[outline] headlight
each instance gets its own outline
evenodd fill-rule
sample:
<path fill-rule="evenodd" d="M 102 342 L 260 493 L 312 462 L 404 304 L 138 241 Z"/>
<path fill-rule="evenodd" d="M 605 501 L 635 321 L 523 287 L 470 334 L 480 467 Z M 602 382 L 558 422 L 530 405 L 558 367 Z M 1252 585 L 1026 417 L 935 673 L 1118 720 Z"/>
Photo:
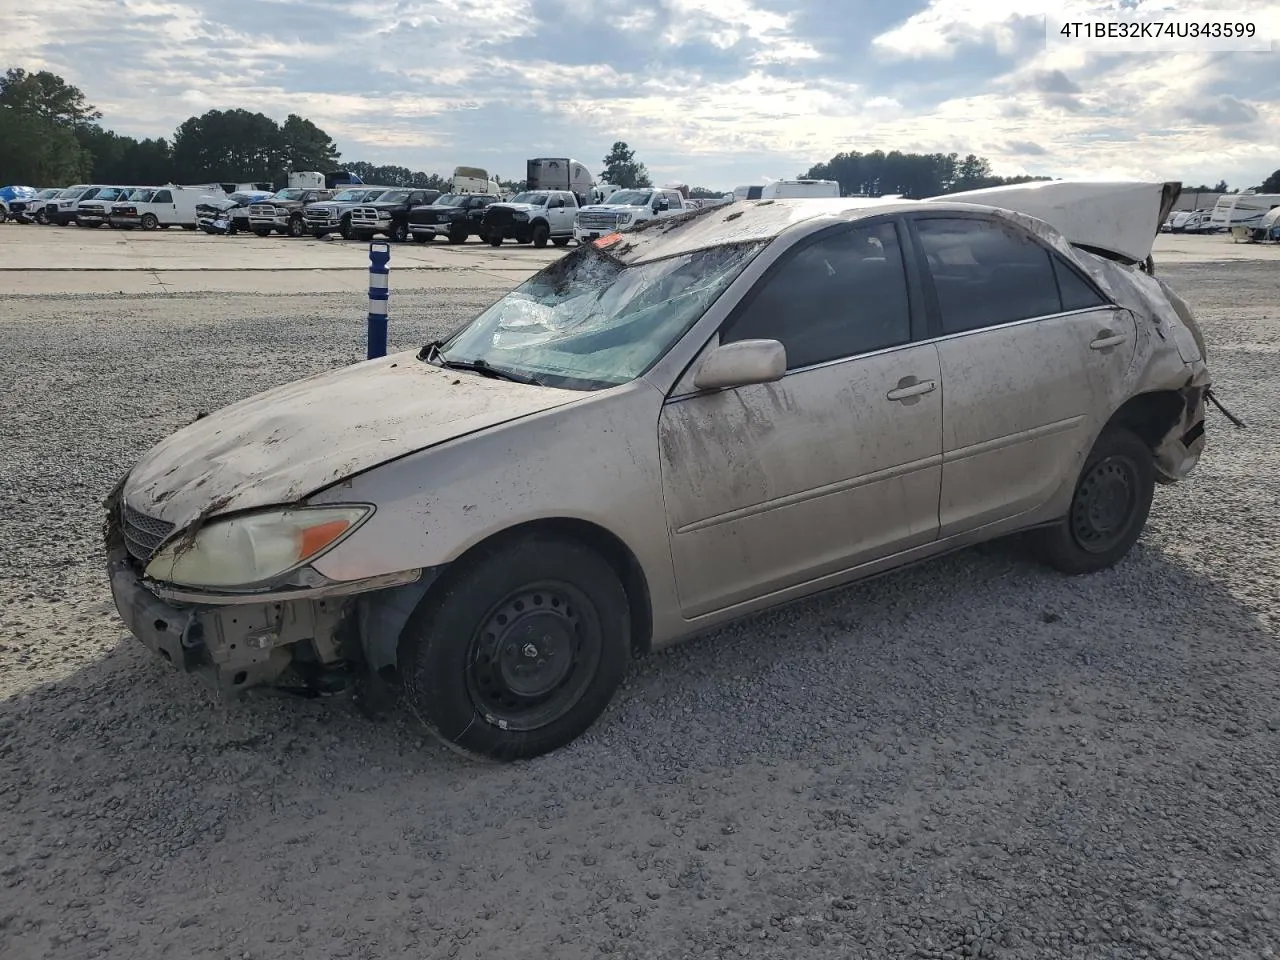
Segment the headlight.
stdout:
<path fill-rule="evenodd" d="M 633 214 L 627 213 L 622 213 L 617 215 L 617 223 L 620 225 L 630 223 L 633 218 Z"/>
<path fill-rule="evenodd" d="M 146 576 L 162 582 L 191 587 L 227 588 L 248 586 L 275 578 L 330 548 L 357 528 L 373 511 L 367 505 L 271 510 L 213 522 L 199 530 L 192 539 L 181 537 L 161 548 L 146 568 Z"/>
<path fill-rule="evenodd" d="M 513 220 L 526 221 L 529 219 L 529 214 L 524 212 L 517 211 L 513 215 Z"/>

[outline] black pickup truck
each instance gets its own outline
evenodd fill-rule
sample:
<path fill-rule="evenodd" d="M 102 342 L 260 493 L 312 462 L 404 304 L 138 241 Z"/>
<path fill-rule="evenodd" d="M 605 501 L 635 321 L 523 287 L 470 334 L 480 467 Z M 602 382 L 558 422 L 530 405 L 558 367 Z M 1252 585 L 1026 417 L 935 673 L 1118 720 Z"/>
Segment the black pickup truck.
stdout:
<path fill-rule="evenodd" d="M 350 215 L 350 233 L 352 240 L 367 241 L 379 233 L 392 241 L 403 242 L 409 238 L 409 213 L 415 208 L 433 203 L 442 193 L 437 190 L 398 188 L 383 193 L 376 201 L 353 208 Z"/>
<path fill-rule="evenodd" d="M 440 236 L 447 237 L 451 244 L 462 244 L 471 236 L 484 237 L 482 222 L 486 208 L 501 197 L 495 195 L 469 194 L 447 194 L 438 198 L 434 203 L 411 210 L 408 219 L 408 230 L 415 242 L 429 242 Z"/>

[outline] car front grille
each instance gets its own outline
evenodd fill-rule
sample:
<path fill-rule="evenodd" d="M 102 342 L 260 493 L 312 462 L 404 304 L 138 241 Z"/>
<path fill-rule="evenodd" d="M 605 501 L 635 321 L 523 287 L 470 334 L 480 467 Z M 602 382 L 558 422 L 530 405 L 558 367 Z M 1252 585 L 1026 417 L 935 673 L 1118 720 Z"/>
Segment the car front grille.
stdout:
<path fill-rule="evenodd" d="M 580 228 L 590 230 L 611 230 L 615 228 L 617 223 L 617 214 L 609 212 L 586 212 L 578 214 L 577 224 Z"/>
<path fill-rule="evenodd" d="M 332 208 L 311 208 L 306 211 L 306 217 L 309 219 L 323 222 L 331 219 L 335 217 L 337 211 Z"/>
<path fill-rule="evenodd" d="M 370 225 L 378 222 L 380 212 L 378 208 L 370 207 L 358 207 L 353 210 L 351 214 L 351 222 L 354 224 Z"/>
<path fill-rule="evenodd" d="M 490 206 L 486 211 L 483 220 L 484 226 L 488 228 L 503 228 L 508 227 L 514 223 L 514 211 L 508 208 L 497 206 Z"/>
<path fill-rule="evenodd" d="M 274 205 L 270 204 L 252 204 L 249 208 L 249 216 L 256 218 L 274 219 L 276 215 L 276 209 Z"/>
<path fill-rule="evenodd" d="M 121 527 L 126 547 L 130 555 L 136 560 L 144 564 L 149 561 L 159 547 L 174 529 L 174 524 L 145 515 L 122 503 L 121 508 Z"/>

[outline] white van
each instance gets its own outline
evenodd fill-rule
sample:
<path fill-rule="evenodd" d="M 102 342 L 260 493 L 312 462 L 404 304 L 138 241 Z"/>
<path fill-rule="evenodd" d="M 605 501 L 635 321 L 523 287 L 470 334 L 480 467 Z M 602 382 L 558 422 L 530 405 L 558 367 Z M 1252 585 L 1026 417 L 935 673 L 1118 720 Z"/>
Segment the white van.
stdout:
<path fill-rule="evenodd" d="M 1262 194 L 1246 192 L 1238 194 L 1227 194 L 1219 198 L 1209 219 L 1208 229 L 1213 232 L 1229 230 L 1233 227 L 1240 226 L 1251 228 L 1259 224 L 1263 216 L 1270 210 L 1280 206 L 1280 194 Z"/>
<path fill-rule="evenodd" d="M 764 186 L 759 199 L 836 198 L 840 198 L 840 186 L 837 181 L 804 179 L 791 179 L 787 180 L 776 180 Z"/>
<path fill-rule="evenodd" d="M 126 198 L 137 188 L 128 186 L 107 186 L 86 194 L 78 200 L 75 206 L 75 223 L 81 227 L 99 228 L 109 222 L 112 205 Z"/>
<path fill-rule="evenodd" d="M 110 217 L 113 226 L 125 228 L 139 227 L 144 230 L 152 230 L 179 225 L 185 229 L 195 229 L 197 221 L 196 207 L 204 197 L 211 195 L 211 189 L 207 187 L 184 187 L 170 184 L 162 187 L 134 191 L 127 199 L 112 206 Z M 221 193 L 220 187 L 214 187 L 214 192 Z"/>

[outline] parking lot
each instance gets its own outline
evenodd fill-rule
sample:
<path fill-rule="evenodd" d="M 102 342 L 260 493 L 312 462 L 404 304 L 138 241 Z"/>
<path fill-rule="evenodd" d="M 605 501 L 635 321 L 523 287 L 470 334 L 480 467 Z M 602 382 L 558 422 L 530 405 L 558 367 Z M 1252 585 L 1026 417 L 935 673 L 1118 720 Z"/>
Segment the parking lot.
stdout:
<path fill-rule="evenodd" d="M 101 500 L 149 446 L 198 415 L 260 390 L 363 357 L 367 247 L 349 242 L 0 226 L 0 474 L 7 514 L 0 532 L 0 950 L 6 960 L 97 957 L 354 958 L 1041 957 L 1272 958 L 1280 953 L 1280 377 L 1280 251 L 1214 237 L 1160 236 L 1156 268 L 1199 313 L 1217 393 L 1248 430 L 1210 411 L 1208 452 L 1191 481 L 1158 489 L 1147 532 L 1131 556 L 1110 572 L 1071 580 L 1032 563 L 1016 541 L 994 543 L 743 621 L 634 665 L 614 705 L 587 735 L 559 752 L 515 767 L 468 764 L 437 746 L 406 716 L 371 721 L 344 700 L 256 699 L 225 708 L 130 639 L 113 610 L 103 570 Z M 452 328 L 563 251 L 471 243 L 392 246 L 390 349 L 417 346 Z"/>

